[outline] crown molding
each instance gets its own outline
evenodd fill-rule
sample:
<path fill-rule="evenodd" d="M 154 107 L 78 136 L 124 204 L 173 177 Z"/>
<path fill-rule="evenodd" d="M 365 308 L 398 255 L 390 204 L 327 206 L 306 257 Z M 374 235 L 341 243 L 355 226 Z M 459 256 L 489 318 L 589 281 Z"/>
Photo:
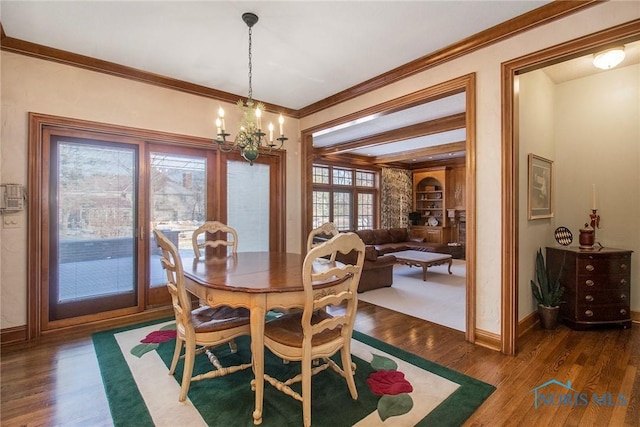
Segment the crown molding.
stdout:
<path fill-rule="evenodd" d="M 601 2 L 601 0 L 587 0 L 583 1 L 553 1 L 534 10 L 492 27 L 444 48 L 415 60 L 319 101 L 297 110 L 264 102 L 267 112 L 281 113 L 290 117 L 301 118 L 362 95 L 474 51 L 536 27 L 564 17 Z M 0 22 L 0 50 L 65 64 L 179 91 L 231 103 L 237 103 L 238 95 L 175 79 L 110 62 L 13 38 L 7 35 Z"/>

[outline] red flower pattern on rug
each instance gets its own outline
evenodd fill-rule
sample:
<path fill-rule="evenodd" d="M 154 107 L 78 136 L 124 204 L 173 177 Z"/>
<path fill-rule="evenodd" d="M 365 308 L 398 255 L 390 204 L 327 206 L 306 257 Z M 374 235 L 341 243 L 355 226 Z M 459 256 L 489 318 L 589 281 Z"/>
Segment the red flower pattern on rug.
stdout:
<path fill-rule="evenodd" d="M 145 338 L 141 340 L 141 343 L 153 343 L 157 344 L 175 339 L 177 334 L 175 330 L 160 330 L 158 331 L 154 331 L 148 334 Z"/>
<path fill-rule="evenodd" d="M 150 332 L 147 336 L 140 341 L 141 343 L 132 348 L 130 352 L 137 357 L 141 357 L 145 354 L 156 349 L 160 343 L 170 341 L 176 338 L 176 327 L 175 323 L 172 323 L 163 327 L 159 330 Z"/>
<path fill-rule="evenodd" d="M 413 392 L 413 387 L 405 377 L 404 373 L 397 370 L 397 363 L 389 358 L 374 354 L 370 365 L 377 371 L 370 374 L 366 381 L 369 387 L 374 394 L 381 396 L 377 406 L 378 414 L 383 422 L 390 417 L 406 414 L 413 408 L 413 401 L 409 393 Z"/>
<path fill-rule="evenodd" d="M 373 393 L 377 395 L 395 395 L 403 393 L 409 393 L 413 391 L 412 385 L 406 380 L 404 375 L 402 372 L 395 370 L 381 370 L 370 374 L 366 381 Z"/>

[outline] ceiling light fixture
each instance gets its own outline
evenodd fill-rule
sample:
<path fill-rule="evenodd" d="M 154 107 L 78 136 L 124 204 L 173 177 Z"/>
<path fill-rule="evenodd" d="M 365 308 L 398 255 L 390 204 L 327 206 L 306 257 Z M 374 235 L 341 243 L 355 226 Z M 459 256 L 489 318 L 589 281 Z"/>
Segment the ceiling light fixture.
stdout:
<path fill-rule="evenodd" d="M 611 69 L 619 64 L 623 61 L 625 57 L 624 46 L 619 46 L 612 48 L 601 51 L 594 54 L 593 63 L 595 67 L 605 70 Z"/>
<path fill-rule="evenodd" d="M 218 138 L 215 141 L 221 151 L 229 152 L 235 149 L 240 150 L 242 157 L 252 165 L 259 155 L 259 149 L 263 147 L 270 150 L 276 146 L 273 136 L 274 130 L 273 124 L 269 122 L 268 129 L 269 132 L 268 139 L 263 139 L 267 135 L 262 131 L 261 122 L 261 113 L 265 110 L 264 103 L 258 102 L 254 109 L 254 102 L 252 96 L 252 27 L 258 22 L 258 16 L 249 12 L 242 15 L 242 19 L 249 28 L 248 69 L 249 85 L 248 97 L 245 103 L 240 99 L 237 104 L 241 114 L 240 125 L 238 132 L 233 143 L 227 141 L 227 137 L 231 134 L 226 133 L 224 117 L 224 111 L 221 106 L 218 111 L 218 117 L 216 121 L 217 133 Z M 284 142 L 288 139 L 284 136 L 283 129 L 284 120 L 282 114 L 279 117 L 279 137 L 275 139 L 281 143 L 278 148 L 282 148 Z"/>

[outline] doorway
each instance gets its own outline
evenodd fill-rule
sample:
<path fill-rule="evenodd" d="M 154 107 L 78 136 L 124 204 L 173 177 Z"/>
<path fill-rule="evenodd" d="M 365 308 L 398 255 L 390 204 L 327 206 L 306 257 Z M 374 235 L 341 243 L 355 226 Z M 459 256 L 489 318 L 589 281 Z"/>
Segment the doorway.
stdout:
<path fill-rule="evenodd" d="M 303 181 L 302 216 L 302 236 L 307 236 L 312 228 L 312 197 L 313 192 L 312 171 L 314 159 L 313 152 L 313 134 L 329 128 L 343 125 L 361 120 L 365 120 L 369 117 L 388 114 L 419 105 L 435 101 L 448 96 L 465 92 L 465 111 L 462 118 L 466 131 L 466 137 L 462 144 L 462 148 L 465 152 L 465 199 L 467 206 L 465 227 L 466 249 L 466 297 L 465 308 L 466 316 L 465 339 L 473 343 L 476 338 L 475 332 L 476 262 L 475 248 L 476 242 L 476 226 L 475 203 L 476 197 L 475 134 L 475 74 L 470 74 L 435 86 L 418 91 L 343 117 L 306 129 L 302 131 L 302 177 Z M 459 119 L 453 116 L 449 122 L 443 120 L 439 125 L 442 129 Z M 304 253 L 304 241 L 300 244 Z"/>
<path fill-rule="evenodd" d="M 503 122 L 505 126 L 503 141 L 503 197 L 502 211 L 503 217 L 502 240 L 503 249 L 502 290 L 503 295 L 502 308 L 502 352 L 509 354 L 516 354 L 518 337 L 527 327 L 526 321 L 521 324 L 518 307 L 521 303 L 520 293 L 525 292 L 530 293 L 529 283 L 524 276 L 522 264 L 528 260 L 520 258 L 529 248 L 520 247 L 522 229 L 520 216 L 527 214 L 518 208 L 526 194 L 522 194 L 522 158 L 528 154 L 520 151 L 519 142 L 520 112 L 518 108 L 518 90 L 517 83 L 519 75 L 583 56 L 588 56 L 602 49 L 616 45 L 630 43 L 640 39 L 640 32 L 637 21 L 625 24 L 538 52 L 504 63 L 502 67 L 503 83 Z M 550 227 L 563 224 L 550 223 Z M 588 192 L 583 198 L 589 198 Z"/>

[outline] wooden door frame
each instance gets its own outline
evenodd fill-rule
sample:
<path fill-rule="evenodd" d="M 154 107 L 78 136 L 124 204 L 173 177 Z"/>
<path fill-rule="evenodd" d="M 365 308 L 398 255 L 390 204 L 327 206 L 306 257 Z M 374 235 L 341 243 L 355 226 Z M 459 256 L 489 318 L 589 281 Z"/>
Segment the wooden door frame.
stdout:
<path fill-rule="evenodd" d="M 519 167 L 518 130 L 519 126 L 517 106 L 517 93 L 515 89 L 517 75 L 581 56 L 587 55 L 614 44 L 626 43 L 640 39 L 640 18 L 626 23 L 538 51 L 501 64 L 502 90 L 502 162 L 502 240 L 501 319 L 502 353 L 512 355 L 517 353 L 518 327 L 518 229 L 519 213 L 518 209 Z"/>
<path fill-rule="evenodd" d="M 467 269 L 466 276 L 466 318 L 465 339 L 470 342 L 476 342 L 476 329 L 475 325 L 476 315 L 476 77 L 474 72 L 443 83 L 417 91 L 342 117 L 319 124 L 301 131 L 301 237 L 300 247 L 303 254 L 306 250 L 306 237 L 312 228 L 312 205 L 313 184 L 311 179 L 313 162 L 312 134 L 321 130 L 332 127 L 374 114 L 382 115 L 387 114 L 459 93 L 466 93 L 466 141 L 465 145 L 466 189 L 467 229 L 466 258 Z"/>

